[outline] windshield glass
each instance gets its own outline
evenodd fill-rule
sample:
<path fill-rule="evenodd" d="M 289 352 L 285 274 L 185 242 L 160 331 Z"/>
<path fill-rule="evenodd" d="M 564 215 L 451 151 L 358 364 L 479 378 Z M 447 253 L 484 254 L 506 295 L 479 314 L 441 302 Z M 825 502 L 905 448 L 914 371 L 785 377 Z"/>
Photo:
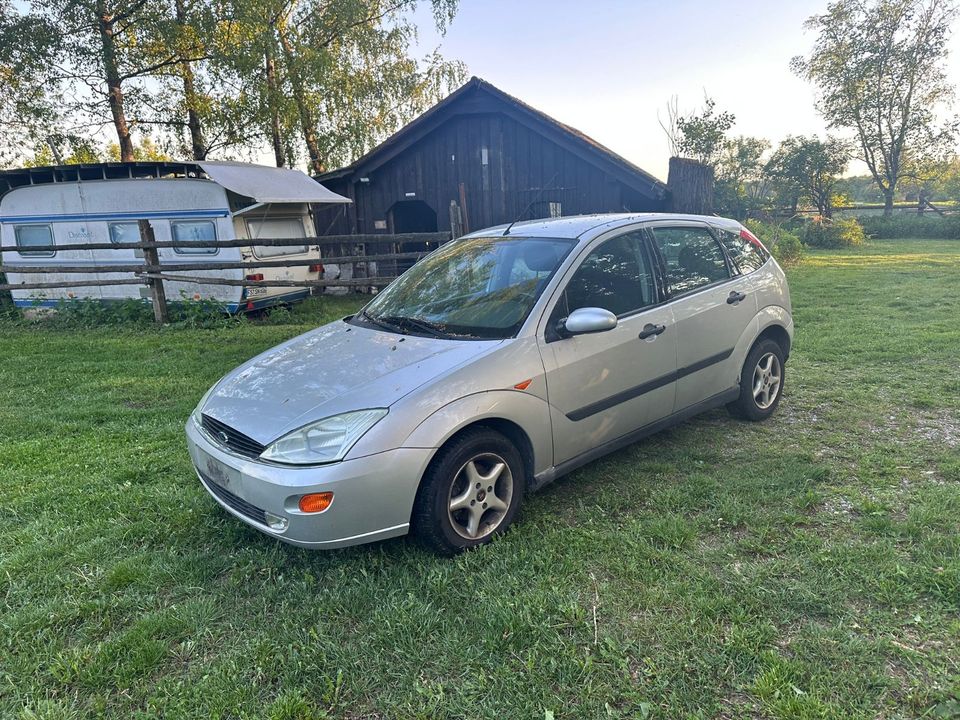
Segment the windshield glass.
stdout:
<path fill-rule="evenodd" d="M 515 238 L 507 236 L 464 239 L 443 246 L 420 261 L 391 284 L 354 318 L 353 322 L 391 331 L 445 337 L 467 337 L 487 339 L 509 338 L 519 330 L 545 286 L 574 244 L 573 239 Z"/>

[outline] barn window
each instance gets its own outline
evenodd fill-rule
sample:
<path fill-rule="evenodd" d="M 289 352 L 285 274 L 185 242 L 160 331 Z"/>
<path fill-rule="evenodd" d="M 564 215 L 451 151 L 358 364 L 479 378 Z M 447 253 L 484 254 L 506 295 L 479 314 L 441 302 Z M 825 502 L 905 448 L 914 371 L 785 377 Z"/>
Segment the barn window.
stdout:
<path fill-rule="evenodd" d="M 14 227 L 16 245 L 21 256 L 42 257 L 50 257 L 55 255 L 55 250 L 52 229 L 50 225 L 19 225 Z"/>
<path fill-rule="evenodd" d="M 171 221 L 172 236 L 174 241 L 187 242 L 215 241 L 217 238 L 215 222 L 211 220 Z M 213 247 L 199 247 L 195 248 L 179 247 L 174 249 L 177 254 L 216 254 L 220 249 Z"/>

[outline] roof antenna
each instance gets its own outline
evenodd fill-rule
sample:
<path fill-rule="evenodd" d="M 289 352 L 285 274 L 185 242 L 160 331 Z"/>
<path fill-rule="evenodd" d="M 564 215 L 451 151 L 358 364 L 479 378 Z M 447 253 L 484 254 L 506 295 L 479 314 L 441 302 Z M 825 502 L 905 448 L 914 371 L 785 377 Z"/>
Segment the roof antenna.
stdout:
<path fill-rule="evenodd" d="M 534 198 L 524 209 L 508 226 L 504 231 L 502 236 L 508 236 L 512 227 L 524 216 L 535 203 L 539 201 L 543 194 L 545 192 L 549 189 L 553 189 L 553 183 L 559 174 L 558 170 L 545 185 L 541 187 L 538 193 Z"/>

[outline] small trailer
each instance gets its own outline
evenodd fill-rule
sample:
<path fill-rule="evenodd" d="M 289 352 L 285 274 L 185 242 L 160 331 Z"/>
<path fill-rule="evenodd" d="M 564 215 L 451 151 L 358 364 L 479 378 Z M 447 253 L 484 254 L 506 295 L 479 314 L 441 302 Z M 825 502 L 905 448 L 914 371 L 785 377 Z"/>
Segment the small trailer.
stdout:
<path fill-rule="evenodd" d="M 157 249 L 160 264 L 242 262 L 257 270 L 252 276 L 246 268 L 179 271 L 177 277 L 300 281 L 319 279 L 323 271 L 319 247 L 308 240 L 315 237 L 311 205 L 349 202 L 299 171 L 240 163 L 196 161 L 187 163 L 155 162 L 89 164 L 0 171 L 0 246 L 13 249 L 0 254 L 10 284 L 91 281 L 90 287 L 10 291 L 17 307 L 51 307 L 70 299 L 114 300 L 150 297 L 148 287 L 128 284 L 98 285 L 94 283 L 135 277 L 129 272 L 104 272 L 105 267 L 144 264 L 142 249 L 57 249 L 63 246 L 140 242 L 139 220 L 150 220 L 156 241 L 195 242 L 250 240 L 244 247 L 178 247 Z M 300 299 L 309 292 L 306 288 L 274 287 L 240 287 L 200 282 L 163 280 L 168 300 L 211 299 L 223 304 L 227 312 L 247 311 Z M 317 260 L 289 267 L 256 267 L 259 261 L 289 260 Z M 302 239 L 302 246 L 257 245 L 257 239 Z M 17 273 L 15 267 L 50 265 L 50 273 Z M 70 268 L 73 272 L 58 272 L 58 268 Z"/>

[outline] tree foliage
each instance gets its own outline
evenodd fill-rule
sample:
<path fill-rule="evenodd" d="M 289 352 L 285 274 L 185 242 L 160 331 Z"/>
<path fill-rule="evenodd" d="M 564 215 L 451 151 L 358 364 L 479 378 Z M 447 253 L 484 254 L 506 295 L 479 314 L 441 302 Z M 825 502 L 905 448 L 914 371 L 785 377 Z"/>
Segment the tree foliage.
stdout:
<path fill-rule="evenodd" d="M 937 123 L 938 111 L 950 102 L 954 91 L 946 76 L 944 66 L 949 27 L 957 12 L 951 0 L 839 0 L 829 5 L 826 13 L 809 18 L 806 26 L 819 34 L 809 57 L 793 59 L 794 71 L 818 86 L 818 108 L 832 128 L 855 132 L 859 158 L 865 162 L 885 199 L 888 214 L 891 210 L 898 183 L 904 178 L 922 176 L 929 164 L 940 159 L 952 144 L 956 122 Z"/>
<path fill-rule="evenodd" d="M 672 156 L 690 158 L 711 166 L 715 165 L 724 149 L 726 140 L 726 135 L 735 122 L 735 116 L 727 111 L 716 114 L 714 100 L 706 95 L 704 99 L 704 105 L 700 110 L 685 114 L 680 114 L 677 97 L 673 95 L 667 105 L 667 121 L 660 120 L 660 124 L 666 134 Z"/>
<path fill-rule="evenodd" d="M 0 165 L 22 161 L 25 144 L 44 140 L 45 130 L 53 124 L 55 113 L 46 99 L 42 79 L 47 73 L 52 57 L 55 37 L 53 30 L 40 18 L 17 11 L 9 0 L 0 0 Z"/>
<path fill-rule="evenodd" d="M 434 52 L 419 60 L 410 54 L 417 37 L 411 14 L 419 0 L 125 0 L 28 0 L 30 5 L 14 7 L 9 0 L 0 0 L 0 132 L 11 132 L 14 117 L 39 141 L 51 135 L 67 157 L 92 144 L 103 147 L 103 129 L 112 129 L 121 160 L 131 160 L 141 154 L 145 139 L 161 141 L 157 153 L 185 155 L 199 160 L 212 155 L 248 158 L 270 146 L 278 165 L 297 163 L 305 159 L 315 172 L 354 158 L 445 95 L 465 78 L 465 67 Z M 458 0 L 429 0 L 437 27 L 443 31 L 456 13 Z"/>
<path fill-rule="evenodd" d="M 836 138 L 829 137 L 824 141 L 814 137 L 810 138 L 800 136 L 786 138 L 780 145 L 768 163 L 766 170 L 769 176 L 783 184 L 794 189 L 796 198 L 806 200 L 817 207 L 820 216 L 829 218 L 832 214 L 832 203 L 838 177 L 845 171 L 849 161 L 849 149 L 846 143 Z"/>
<path fill-rule="evenodd" d="M 715 203 L 717 210 L 741 220 L 758 215 L 766 205 L 769 188 L 769 176 L 767 172 L 765 157 L 770 148 L 770 143 L 766 139 L 746 136 L 740 136 L 723 141 L 723 147 L 715 166 Z"/>

